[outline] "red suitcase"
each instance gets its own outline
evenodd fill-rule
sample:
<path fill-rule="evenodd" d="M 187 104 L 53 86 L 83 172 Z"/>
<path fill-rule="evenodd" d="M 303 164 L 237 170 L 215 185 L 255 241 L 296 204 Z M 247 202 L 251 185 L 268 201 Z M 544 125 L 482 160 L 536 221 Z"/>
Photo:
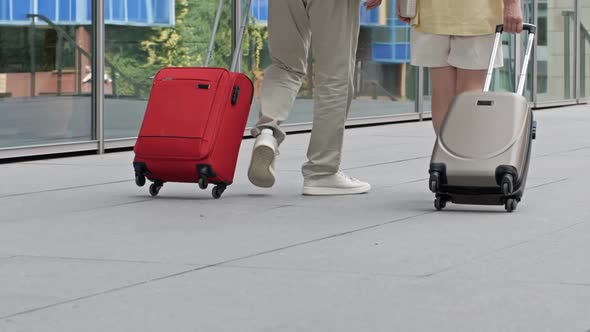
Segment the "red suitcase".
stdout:
<path fill-rule="evenodd" d="M 217 184 L 213 190 L 213 197 L 218 198 L 233 181 L 239 151 L 248 118 L 253 96 L 253 84 L 247 76 L 220 68 L 201 68 L 173 67 L 160 70 L 154 80 L 146 111 L 134 150 L 135 152 L 134 166 L 136 185 L 143 186 L 146 182 L 146 178 L 153 182 L 148 190 L 152 196 L 156 196 L 165 182 L 178 182 L 199 183 L 200 189 L 206 189 L 209 183 Z M 232 65 L 232 70 L 238 61 L 239 49 L 236 49 Z M 215 39 L 215 31 L 219 21 L 219 10 L 211 40 Z M 244 27 L 248 17 L 247 13 L 239 40 L 243 38 Z M 211 52 L 212 42 L 206 61 L 207 65 Z"/>

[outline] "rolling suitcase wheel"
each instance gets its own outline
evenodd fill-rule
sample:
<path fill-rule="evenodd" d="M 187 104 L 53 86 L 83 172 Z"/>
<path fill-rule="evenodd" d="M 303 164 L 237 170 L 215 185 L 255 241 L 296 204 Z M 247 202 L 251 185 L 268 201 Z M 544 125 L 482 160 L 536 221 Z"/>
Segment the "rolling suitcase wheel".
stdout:
<path fill-rule="evenodd" d="M 512 175 L 510 174 L 505 174 L 502 179 L 501 184 L 502 191 L 503 195 L 507 196 L 513 193 L 514 189 L 514 179 Z"/>
<path fill-rule="evenodd" d="M 446 200 L 442 197 L 436 197 L 434 203 L 435 208 L 439 211 L 445 208 L 446 206 Z"/>
<path fill-rule="evenodd" d="M 218 199 L 221 197 L 226 188 L 226 186 L 221 184 L 216 186 L 215 186 L 212 191 L 212 194 L 213 198 Z"/>
<path fill-rule="evenodd" d="M 512 212 L 516 210 L 518 203 L 517 199 L 513 198 L 509 198 L 506 202 L 505 204 L 505 208 L 507 212 Z"/>
<path fill-rule="evenodd" d="M 429 179 L 429 189 L 434 193 L 438 192 L 439 188 L 440 180 L 440 176 L 439 172 L 432 172 Z"/>
<path fill-rule="evenodd" d="M 152 183 L 149 188 L 149 192 L 152 197 L 156 197 L 159 193 L 162 187 L 163 187 L 163 183 L 158 181 L 157 181 L 153 183 Z"/>
<path fill-rule="evenodd" d="M 146 181 L 146 179 L 144 175 L 135 175 L 135 182 L 137 186 L 141 187 L 145 185 Z"/>
<path fill-rule="evenodd" d="M 208 178 L 203 176 L 199 178 L 198 184 L 200 188 L 200 189 L 204 190 L 207 189 L 208 185 Z"/>

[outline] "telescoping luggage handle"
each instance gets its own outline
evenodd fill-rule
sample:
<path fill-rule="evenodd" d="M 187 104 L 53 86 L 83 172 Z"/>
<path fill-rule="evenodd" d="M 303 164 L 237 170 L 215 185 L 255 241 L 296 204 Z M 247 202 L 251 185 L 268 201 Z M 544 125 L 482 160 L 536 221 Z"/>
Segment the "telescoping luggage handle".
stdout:
<path fill-rule="evenodd" d="M 232 58 L 232 62 L 230 67 L 230 71 L 235 71 L 238 63 L 242 46 L 243 39 L 245 32 L 246 26 L 250 17 L 251 6 L 252 0 L 247 0 L 246 5 L 246 12 L 242 21 L 237 41 L 236 49 L 234 51 Z M 212 30 L 212 34 L 205 61 L 204 66 L 208 67 L 210 62 L 218 29 L 225 0 L 219 0 L 217 11 L 214 24 Z"/>
<path fill-rule="evenodd" d="M 528 36 L 527 47 L 525 53 L 523 64 L 519 78 L 517 90 L 517 94 L 522 95 L 524 91 L 526 76 L 529 62 L 533 46 L 535 34 L 536 34 L 536 26 L 532 24 L 528 24 L 524 23 L 523 26 L 523 30 L 528 31 Z M 494 64 L 503 31 L 503 25 L 501 24 L 496 26 L 496 33 L 495 40 L 490 60 L 483 92 L 489 91 L 491 83 L 492 76 Z"/>

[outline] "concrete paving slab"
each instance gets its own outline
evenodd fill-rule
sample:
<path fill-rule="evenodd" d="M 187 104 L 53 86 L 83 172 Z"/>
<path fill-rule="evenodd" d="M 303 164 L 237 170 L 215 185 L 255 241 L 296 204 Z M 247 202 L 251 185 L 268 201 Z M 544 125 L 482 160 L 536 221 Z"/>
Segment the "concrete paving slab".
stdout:
<path fill-rule="evenodd" d="M 20 195 L 42 191 L 49 191 L 58 189 L 97 185 L 107 183 L 116 183 L 133 180 L 133 173 L 128 171 L 125 173 L 121 167 L 82 167 L 70 165 L 48 165 L 19 163 L 17 164 L 10 164 L 0 165 L 0 170 L 3 174 L 3 184 L 0 188 L 0 198 L 7 196 Z"/>
<path fill-rule="evenodd" d="M 195 267 L 190 266 L 159 264 L 150 264 L 142 262 L 129 262 L 98 260 L 83 260 L 75 259 L 19 256 L 0 261 L 0 314 L 0 318 L 8 316 L 81 298 L 94 294 L 106 292 L 131 285 L 150 281 L 159 277 L 188 270 Z"/>
<path fill-rule="evenodd" d="M 555 284 L 585 287 L 590 287 L 590 266 L 587 253 L 583 248 L 590 242 L 590 218 L 567 227 L 563 227 L 545 235 L 520 244 L 510 249 L 493 253 L 471 264 L 459 267 L 443 274 L 447 278 L 468 279 L 490 281 L 515 281 L 533 284 Z"/>
<path fill-rule="evenodd" d="M 579 305 L 588 301 L 590 288 L 530 284 L 443 280 L 406 280 L 364 273 L 354 274 L 248 269 L 219 268 L 195 272 L 83 300 L 73 304 L 58 306 L 41 311 L 0 321 L 2 331 L 23 332 L 43 325 L 45 331 L 164 331 L 355 331 L 530 331 L 584 331 L 589 325 L 588 307 Z"/>

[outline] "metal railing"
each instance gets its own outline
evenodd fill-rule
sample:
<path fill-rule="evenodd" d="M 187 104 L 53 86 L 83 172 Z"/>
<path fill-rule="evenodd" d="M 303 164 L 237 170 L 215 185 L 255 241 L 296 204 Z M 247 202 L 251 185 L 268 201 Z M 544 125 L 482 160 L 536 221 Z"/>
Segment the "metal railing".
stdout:
<path fill-rule="evenodd" d="M 92 55 L 77 43 L 63 28 L 56 24 L 46 16 L 39 14 L 27 14 L 27 17 L 31 19 L 30 41 L 31 73 L 31 96 L 36 96 L 35 83 L 35 77 L 36 67 L 34 37 L 36 27 L 35 18 L 39 19 L 47 24 L 57 32 L 56 58 L 57 84 L 57 95 L 62 95 L 63 60 L 64 40 L 68 42 L 75 47 L 76 53 L 76 67 L 75 71 L 77 76 L 75 86 L 76 94 L 82 94 L 82 56 L 86 57 L 92 64 Z M 146 88 L 135 82 L 118 68 L 111 62 L 105 58 L 105 64 L 111 69 L 112 89 L 112 94 L 117 97 L 117 78 L 122 78 L 130 84 L 133 88 L 133 96 L 139 97 L 142 92 L 146 92 Z"/>

